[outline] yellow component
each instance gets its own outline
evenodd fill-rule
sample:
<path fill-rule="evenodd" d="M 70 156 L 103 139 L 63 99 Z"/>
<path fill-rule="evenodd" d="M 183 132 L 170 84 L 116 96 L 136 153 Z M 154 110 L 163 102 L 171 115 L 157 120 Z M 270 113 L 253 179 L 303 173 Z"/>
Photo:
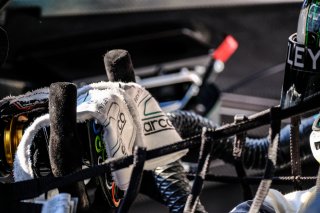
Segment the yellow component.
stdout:
<path fill-rule="evenodd" d="M 14 157 L 15 153 L 20 142 L 23 134 L 23 130 L 24 124 L 28 119 L 25 115 L 21 115 L 20 116 L 12 118 L 9 125 L 4 129 L 4 151 L 6 159 L 6 162 L 11 166 L 13 165 Z"/>

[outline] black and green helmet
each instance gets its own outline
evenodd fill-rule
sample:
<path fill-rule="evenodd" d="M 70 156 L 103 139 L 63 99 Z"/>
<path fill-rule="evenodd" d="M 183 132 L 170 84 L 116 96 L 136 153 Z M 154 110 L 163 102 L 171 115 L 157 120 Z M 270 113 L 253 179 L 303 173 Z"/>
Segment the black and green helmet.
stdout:
<path fill-rule="evenodd" d="M 320 1 L 318 0 L 305 0 L 302 6 L 299 19 L 297 33 L 297 42 L 301 44 L 303 44 L 307 46 L 315 46 L 319 47 L 320 43 L 319 44 L 320 30 Z"/>
<path fill-rule="evenodd" d="M 320 0 L 304 0 L 299 17 L 297 32 L 288 37 L 288 48 L 286 60 L 285 74 L 284 79 L 281 96 L 281 106 L 283 109 L 299 105 L 304 102 L 313 97 L 320 95 Z"/>

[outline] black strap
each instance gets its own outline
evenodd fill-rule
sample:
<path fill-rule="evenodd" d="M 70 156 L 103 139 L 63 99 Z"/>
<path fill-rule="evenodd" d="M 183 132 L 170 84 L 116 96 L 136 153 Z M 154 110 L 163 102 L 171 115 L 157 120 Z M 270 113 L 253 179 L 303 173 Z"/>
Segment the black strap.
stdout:
<path fill-rule="evenodd" d="M 205 176 L 209 167 L 211 158 L 211 155 L 213 147 L 213 143 L 208 140 L 207 132 L 207 128 L 203 128 L 202 133 L 202 138 L 200 151 L 199 155 L 197 172 L 194 181 L 190 195 L 188 197 L 184 210 L 185 213 L 193 213 L 196 211 L 196 207 L 199 201 L 199 197 L 203 187 L 204 179 L 205 181 Z"/>
<path fill-rule="evenodd" d="M 138 195 L 141 183 L 143 174 L 143 169 L 146 157 L 146 148 L 136 147 L 135 146 L 134 155 L 134 162 L 130 180 L 129 186 L 126 192 L 126 194 L 123 200 L 122 201 L 120 206 L 117 212 L 120 213 L 127 213 L 137 196 Z"/>
<path fill-rule="evenodd" d="M 95 166 L 88 168 L 69 174 L 65 176 L 58 177 L 54 177 L 49 175 L 44 177 L 12 183 L 0 184 L 0 197 L 10 194 L 11 200 L 13 199 L 17 201 L 34 198 L 52 189 L 67 185 L 75 182 L 80 181 L 94 177 L 99 176 L 109 171 L 115 171 L 127 167 L 133 163 L 133 155 L 128 155 L 130 156 L 115 159 L 111 159 L 104 164 Z M 201 142 L 193 139 L 201 137 L 198 134 L 197 136 L 184 140 L 174 144 L 147 151 L 146 156 L 146 160 L 152 159 L 158 157 L 168 154 L 183 150 L 187 148 L 193 148 Z"/>
<path fill-rule="evenodd" d="M 244 200 L 252 200 L 253 196 L 251 189 L 249 184 L 244 181 L 244 177 L 248 176 L 247 175 L 242 162 L 242 156 L 245 144 L 246 138 L 246 132 L 241 133 L 237 134 L 234 140 L 233 149 L 234 165 L 238 176 L 241 181 L 241 185 L 243 192 L 243 196 Z M 242 115 L 236 115 L 234 119 L 235 123 L 243 122 L 249 119 L 246 116 Z"/>
<path fill-rule="evenodd" d="M 300 190 L 302 189 L 300 180 L 298 179 L 300 178 L 302 173 L 301 170 L 300 148 L 299 126 L 300 122 L 300 117 L 298 116 L 294 116 L 291 118 L 290 133 L 290 147 L 291 167 L 291 172 L 294 177 L 294 189 L 296 190 Z"/>
<path fill-rule="evenodd" d="M 274 175 L 277 156 L 277 151 L 279 139 L 279 135 L 281 123 L 281 121 L 279 118 L 280 107 L 273 107 L 270 111 L 270 121 L 271 119 L 269 138 L 270 136 L 270 142 L 268 152 L 268 158 L 263 180 L 261 181 L 253 201 L 252 205 L 251 205 L 249 213 L 258 213 L 261 206 L 264 200 L 267 195 L 272 182 L 272 179 Z"/>

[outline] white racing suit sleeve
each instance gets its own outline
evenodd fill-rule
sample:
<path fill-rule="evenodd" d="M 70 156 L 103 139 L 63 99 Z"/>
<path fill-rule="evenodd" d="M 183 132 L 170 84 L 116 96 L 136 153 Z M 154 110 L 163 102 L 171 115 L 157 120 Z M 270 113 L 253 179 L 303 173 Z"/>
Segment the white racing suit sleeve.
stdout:
<path fill-rule="evenodd" d="M 316 195 L 316 186 L 304 191 L 295 191 L 284 195 L 279 191 L 274 189 L 270 189 L 268 195 L 264 201 L 259 213 L 311 213 L 307 209 L 314 200 Z M 253 201 L 247 201 L 240 204 L 230 211 L 230 213 L 242 213 L 249 212 L 250 207 Z"/>
<path fill-rule="evenodd" d="M 292 212 L 290 213 L 296 212 L 296 206 L 292 205 L 294 203 L 292 203 L 286 199 L 286 198 L 283 194 L 276 190 L 272 189 L 270 189 L 268 194 L 265 200 L 265 202 L 269 203 L 274 209 L 276 213 L 287 213 Z"/>
<path fill-rule="evenodd" d="M 311 189 L 300 191 L 295 191 L 284 195 L 278 191 L 273 189 L 270 190 L 267 197 L 265 201 L 269 203 L 273 206 L 277 213 L 306 213 L 306 208 L 314 198 L 316 194 L 316 187 L 309 188 Z"/>

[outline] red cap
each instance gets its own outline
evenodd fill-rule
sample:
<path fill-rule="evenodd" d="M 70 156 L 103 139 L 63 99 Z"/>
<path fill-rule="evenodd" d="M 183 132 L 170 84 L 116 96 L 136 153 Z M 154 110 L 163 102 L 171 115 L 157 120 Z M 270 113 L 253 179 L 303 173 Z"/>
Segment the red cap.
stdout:
<path fill-rule="evenodd" d="M 221 62 L 226 62 L 236 50 L 238 47 L 238 43 L 233 36 L 229 35 L 228 35 L 215 51 L 214 51 L 212 55 L 213 59 L 223 61 Z"/>

